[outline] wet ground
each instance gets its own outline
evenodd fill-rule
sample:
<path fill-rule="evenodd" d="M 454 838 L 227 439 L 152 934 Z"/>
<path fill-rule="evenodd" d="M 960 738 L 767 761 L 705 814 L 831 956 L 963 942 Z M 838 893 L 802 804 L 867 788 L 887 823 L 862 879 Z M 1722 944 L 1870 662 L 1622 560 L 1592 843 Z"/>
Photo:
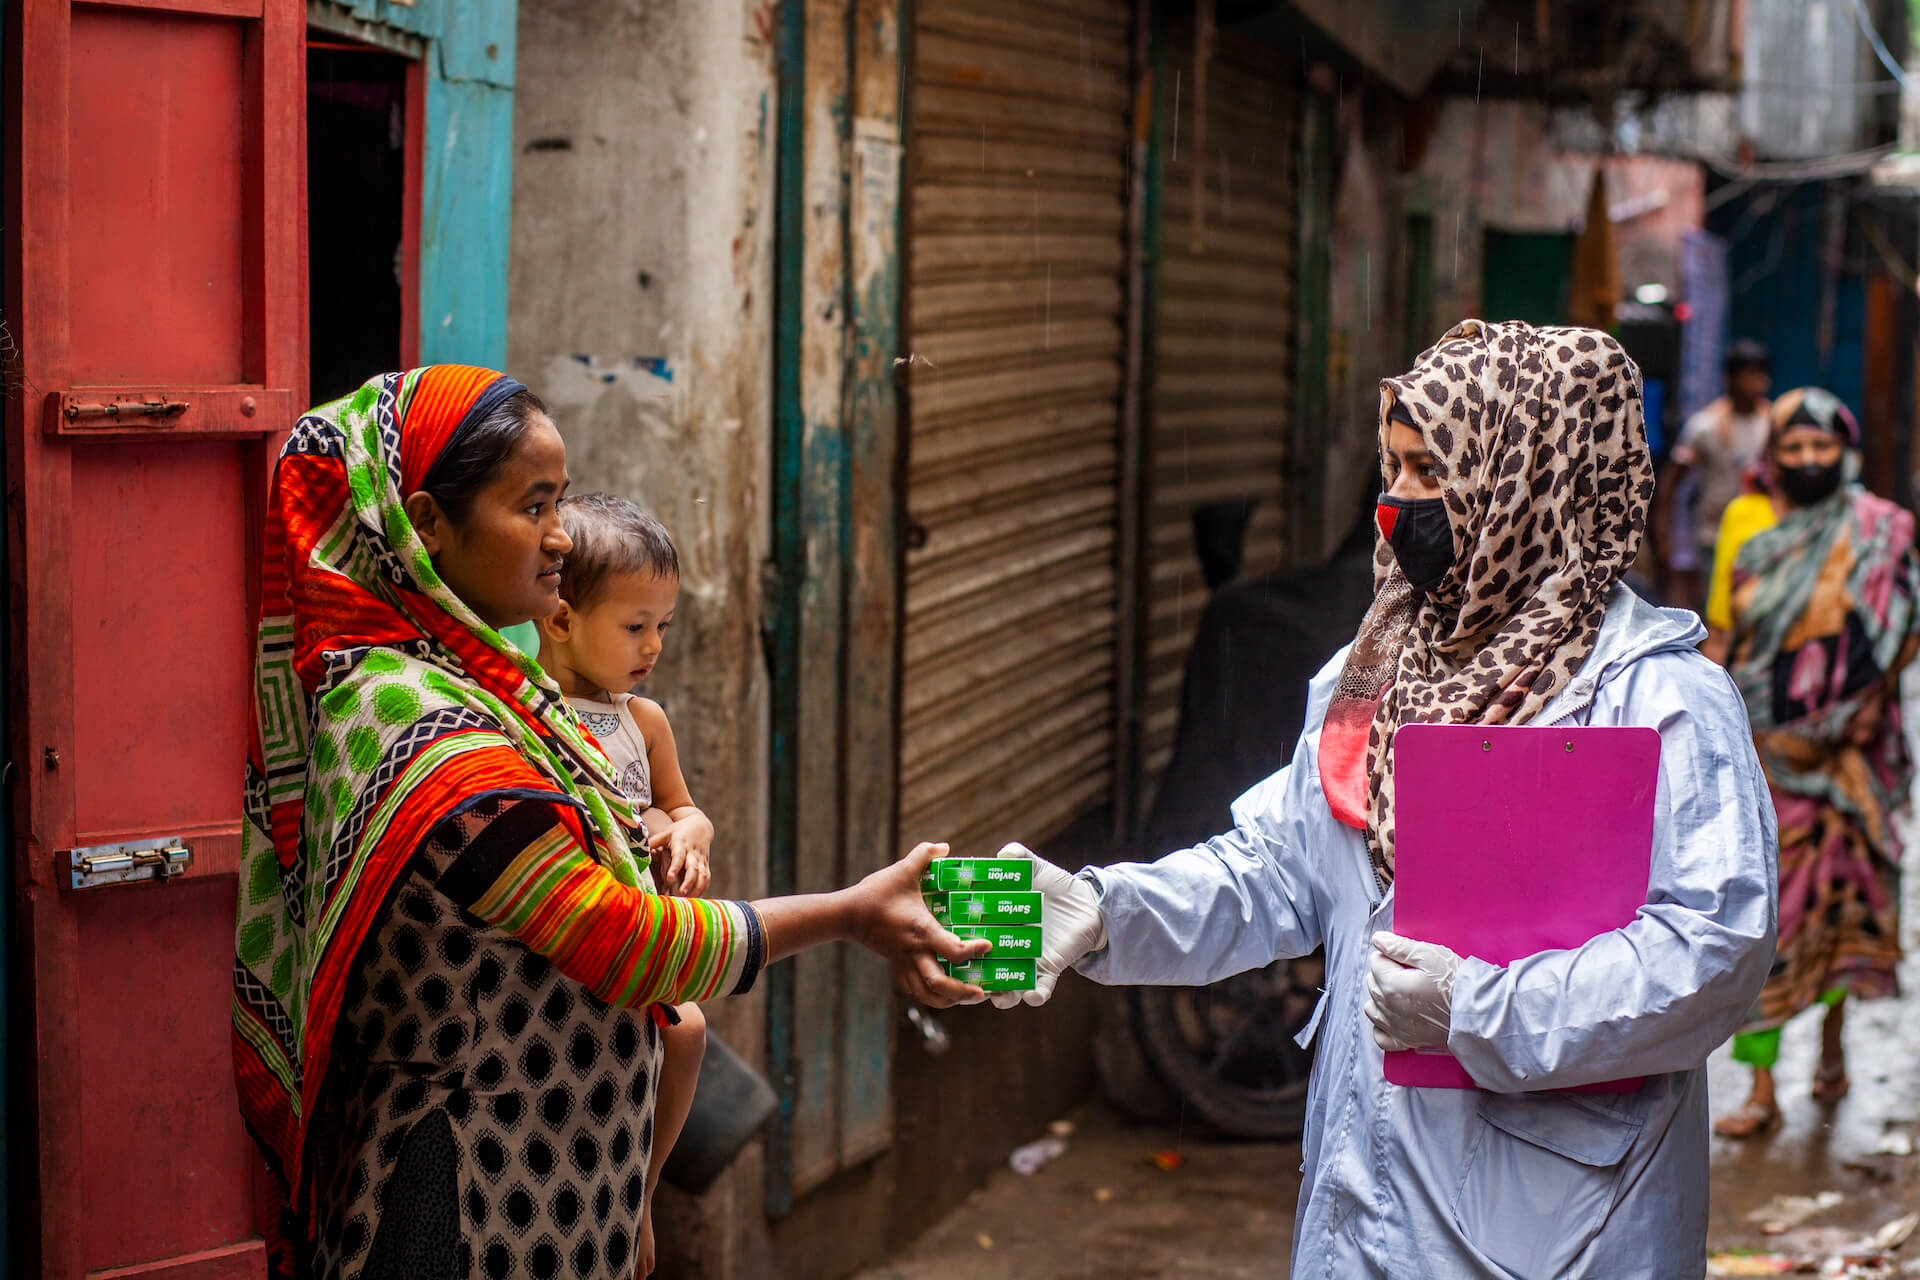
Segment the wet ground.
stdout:
<path fill-rule="evenodd" d="M 990 1276 L 1050 1280 L 1086 1277 L 1277 1277 L 1286 1275 L 1300 1155 L 1297 1144 L 1225 1144 L 1193 1131 L 1133 1127 L 1099 1104 L 1068 1116 L 1067 1153 L 1029 1177 L 1004 1168 L 893 1263 L 866 1273 L 859 1280 L 959 1280 Z M 1743 1143 L 1713 1138 L 1709 1244 L 1712 1275 L 1811 1274 L 1869 1276 L 1920 1275 L 1920 1232 L 1903 1248 L 1886 1246 L 1914 1226 L 1920 1208 L 1920 963 L 1920 873 L 1905 878 L 1903 998 L 1850 1006 L 1846 1028 L 1851 1094 L 1834 1107 L 1820 1108 L 1808 1097 L 1821 1040 L 1818 1010 L 1788 1025 L 1776 1077 L 1785 1122 L 1768 1137 Z M 1751 1080 L 1723 1049 L 1709 1065 L 1715 1114 L 1739 1105 Z M 1173 1169 L 1149 1162 L 1171 1151 Z M 1909 723 L 1920 720 L 1910 688 Z"/>
<path fill-rule="evenodd" d="M 1784 1123 L 1768 1137 L 1742 1142 L 1714 1139 L 1710 1245 L 1715 1250 L 1753 1250 L 1822 1263 L 1920 1207 L 1920 1065 L 1920 889 L 1920 873 L 1905 877 L 1902 925 L 1907 953 L 1902 968 L 1903 997 L 1848 1006 L 1845 1030 L 1851 1093 L 1834 1107 L 1819 1107 L 1809 1096 L 1820 1049 L 1820 1011 L 1809 1011 L 1787 1027 L 1775 1077 Z M 1710 1087 L 1716 1113 L 1736 1107 L 1746 1095 L 1751 1076 L 1723 1050 L 1710 1062 Z M 1920 1276 L 1920 1239 L 1892 1255 Z M 1792 1197 L 1815 1198 L 1831 1205 L 1794 1222 L 1810 1206 Z M 1722 1258 L 1718 1265 L 1733 1275 L 1735 1264 Z"/>
<path fill-rule="evenodd" d="M 1097 1103 L 1068 1116 L 1067 1153 L 1028 1177 L 1004 1168 L 894 1263 L 863 1273 L 859 1280 L 976 1280 L 980 1277 L 1018 1277 L 1022 1280 L 1128 1280 L 1176 1276 L 1210 1280 L 1283 1276 L 1291 1245 L 1293 1207 L 1300 1180 L 1298 1144 L 1232 1144 L 1204 1140 L 1179 1130 L 1131 1127 Z M 1175 1168 L 1149 1163 L 1157 1155 Z"/>
<path fill-rule="evenodd" d="M 1043 1280 L 1168 1277 L 1284 1277 L 1301 1156 L 1297 1144 L 1219 1142 L 1188 1130 L 1134 1127 L 1100 1104 L 1073 1112 L 1066 1154 L 1027 1177 L 1005 1168 L 899 1258 L 859 1280 L 970 1280 L 987 1276 Z M 1920 1205 L 1920 1020 L 1911 998 L 1854 1007 L 1847 1028 L 1853 1091 L 1837 1107 L 1819 1108 L 1807 1098 L 1820 1043 L 1817 1014 L 1789 1026 L 1777 1077 L 1786 1119 L 1769 1138 L 1742 1144 L 1714 1138 L 1710 1248 L 1718 1274 L 1766 1274 L 1791 1262 L 1817 1271 L 1837 1257 L 1864 1257 L 1860 1244 Z M 1745 1097 L 1747 1075 L 1722 1052 L 1709 1067 L 1716 1113 Z M 1858 1275 L 1920 1274 L 1920 1238 L 1900 1250 L 1882 1251 L 1889 1263 Z M 1906 970 L 1910 991 L 1920 991 L 1920 964 L 1910 952 Z M 1180 1158 L 1171 1170 L 1151 1162 L 1169 1151 Z"/>

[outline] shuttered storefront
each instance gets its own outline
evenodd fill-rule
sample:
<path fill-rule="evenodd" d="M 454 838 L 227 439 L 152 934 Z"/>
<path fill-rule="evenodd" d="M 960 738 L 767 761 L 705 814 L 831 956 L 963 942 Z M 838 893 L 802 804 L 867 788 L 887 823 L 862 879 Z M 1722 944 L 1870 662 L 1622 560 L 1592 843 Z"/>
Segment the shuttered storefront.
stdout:
<path fill-rule="evenodd" d="M 1193 513 L 1205 504 L 1256 499 L 1246 530 L 1241 577 L 1264 575 L 1280 566 L 1286 549 L 1287 495 L 1284 483 L 1291 423 L 1296 251 L 1297 64 L 1280 52 L 1222 38 L 1206 72 L 1204 139 L 1199 143 L 1191 34 L 1174 32 L 1164 43 L 1159 135 L 1159 245 L 1152 303 L 1152 368 L 1148 484 L 1150 502 L 1148 679 L 1142 748 L 1147 778 L 1157 779 L 1172 753 L 1184 666 L 1208 592 L 1195 550 Z M 1203 222 L 1196 242 L 1194 180 L 1196 165 L 1204 177 Z"/>
<path fill-rule="evenodd" d="M 1014 837 L 1037 841 L 1107 798 L 1113 775 L 1117 511 L 1122 373 L 1129 24 L 1128 0 L 918 0 L 915 9 L 909 171 L 907 331 L 901 347 L 917 356 L 911 375 L 900 795 L 902 838 L 943 839 L 976 854 Z"/>

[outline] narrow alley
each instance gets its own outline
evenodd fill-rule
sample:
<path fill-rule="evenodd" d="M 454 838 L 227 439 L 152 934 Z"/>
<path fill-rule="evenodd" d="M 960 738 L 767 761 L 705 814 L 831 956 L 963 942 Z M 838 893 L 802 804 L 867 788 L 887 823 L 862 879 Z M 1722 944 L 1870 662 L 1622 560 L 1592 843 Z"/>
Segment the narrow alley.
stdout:
<path fill-rule="evenodd" d="M 0 804 L 0 1280 L 916 1280 L 1286 1276 L 1431 1280 L 1695 1280 L 1699 1275 L 1920 1275 L 1920 882 L 1900 861 L 1920 683 L 1920 0 L 0 0 Z M 1851 992 L 1848 1093 L 1810 1012 Z M 1710 1113 L 1761 1138 L 1706 1137 Z"/>

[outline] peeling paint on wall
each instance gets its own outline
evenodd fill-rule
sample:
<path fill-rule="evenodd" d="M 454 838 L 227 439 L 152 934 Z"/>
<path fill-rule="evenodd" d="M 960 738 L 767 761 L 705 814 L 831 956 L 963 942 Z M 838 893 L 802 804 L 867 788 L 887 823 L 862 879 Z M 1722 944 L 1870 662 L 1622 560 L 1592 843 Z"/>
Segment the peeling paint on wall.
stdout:
<path fill-rule="evenodd" d="M 673 644 L 651 685 L 671 703 L 688 786 L 722 829 L 713 851 L 716 886 L 731 896 L 754 898 L 765 893 L 769 696 L 761 645 L 762 579 L 769 543 L 771 218 L 775 133 L 771 47 L 755 39 L 755 13 L 770 24 L 775 10 L 766 0 L 689 4 L 679 0 L 522 0 L 515 114 L 518 142 L 568 137 L 573 148 L 515 152 L 509 368 L 548 400 L 566 444 L 575 489 L 619 492 L 651 508 L 671 531 L 682 559 L 682 595 Z M 757 1148 L 697 1203 L 666 1188 L 656 1205 L 666 1274 L 765 1275 L 779 1270 L 766 1255 Z M 764 1059 L 763 994 L 717 1003 L 709 1013 L 716 1033 L 751 1062 Z"/>
<path fill-rule="evenodd" d="M 671 358 L 660 356 L 605 358 L 585 352 L 550 356 L 542 369 L 541 396 L 557 410 L 578 411 L 595 409 L 607 395 L 623 395 L 638 413 L 638 420 L 663 434 L 673 432 L 680 417 L 679 405 L 685 384 L 676 385 L 676 364 Z"/>
<path fill-rule="evenodd" d="M 847 391 L 850 420 L 861 422 L 881 405 L 890 406 L 894 394 L 891 352 L 898 346 L 899 260 L 897 249 L 898 199 L 902 150 L 898 125 L 892 120 L 861 118 L 854 122 L 851 226 L 852 236 L 852 337 L 854 348 Z M 875 350 L 887 353 L 885 359 L 871 359 Z"/>

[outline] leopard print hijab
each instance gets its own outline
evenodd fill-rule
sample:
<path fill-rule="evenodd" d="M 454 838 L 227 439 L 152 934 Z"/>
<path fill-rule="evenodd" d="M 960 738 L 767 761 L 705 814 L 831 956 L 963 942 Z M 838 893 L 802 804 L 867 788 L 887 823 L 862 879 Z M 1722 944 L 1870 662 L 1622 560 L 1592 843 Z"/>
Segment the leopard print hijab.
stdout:
<path fill-rule="evenodd" d="M 1600 331 L 1466 320 L 1422 355 L 1408 374 L 1382 381 L 1381 424 L 1396 401 L 1418 422 L 1444 492 L 1453 534 L 1456 562 L 1441 584 L 1423 598 L 1409 587 L 1384 536 L 1375 541 L 1376 596 L 1346 661 L 1322 733 L 1321 764 L 1330 804 L 1341 821 L 1364 829 L 1381 888 L 1391 883 L 1394 854 L 1393 734 L 1403 723 L 1519 724 L 1533 718 L 1570 680 L 1594 647 L 1611 590 L 1638 555 L 1655 480 L 1643 428 L 1639 371 L 1615 340 Z"/>

